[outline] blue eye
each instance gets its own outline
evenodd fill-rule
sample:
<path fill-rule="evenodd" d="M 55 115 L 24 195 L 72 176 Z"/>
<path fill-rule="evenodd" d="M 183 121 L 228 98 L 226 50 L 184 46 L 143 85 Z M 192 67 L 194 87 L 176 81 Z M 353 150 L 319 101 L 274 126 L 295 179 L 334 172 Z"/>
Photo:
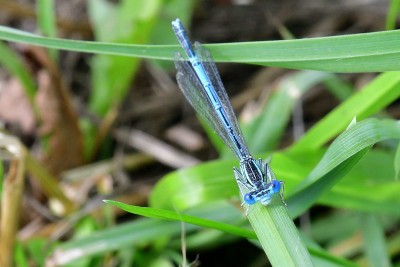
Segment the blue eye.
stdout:
<path fill-rule="evenodd" d="M 275 193 L 276 193 L 280 192 L 281 188 L 281 185 L 279 181 L 277 180 L 272 180 L 272 187 L 273 187 L 272 191 Z"/>
<path fill-rule="evenodd" d="M 256 203 L 256 201 L 253 196 L 249 193 L 246 193 L 243 197 L 245 203 L 249 205 L 252 205 Z"/>

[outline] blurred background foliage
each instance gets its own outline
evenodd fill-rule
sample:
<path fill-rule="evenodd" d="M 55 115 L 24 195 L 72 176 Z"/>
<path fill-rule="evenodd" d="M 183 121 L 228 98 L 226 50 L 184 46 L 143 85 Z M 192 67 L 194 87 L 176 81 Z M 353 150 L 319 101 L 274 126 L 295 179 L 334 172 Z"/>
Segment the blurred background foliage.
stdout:
<path fill-rule="evenodd" d="M 279 180 L 285 180 L 285 197 L 289 211 L 304 239 L 316 266 L 400 266 L 400 145 L 400 101 L 400 33 L 395 30 L 399 25 L 400 0 L 330 1 L 186 0 L 98 0 L 94 1 L 2 0 L 0 6 L 0 82 L 1 157 L 0 182 L 1 205 L 0 252 L 2 266 L 268 266 L 268 260 L 256 240 L 241 209 L 232 169 L 238 162 L 208 126 L 198 121 L 176 85 L 172 60 L 173 52 L 179 49 L 169 24 L 178 16 L 190 30 L 192 39 L 206 43 L 227 43 L 208 46 L 216 60 L 224 83 L 240 121 L 251 151 L 255 156 L 271 159 L 271 166 Z M 149 209 L 120 206 L 125 210 L 148 217 L 135 216 L 103 203 L 106 198 Z M 339 36 L 339 38 L 314 38 L 323 36 Z M 282 42 L 241 42 L 287 40 Z"/>

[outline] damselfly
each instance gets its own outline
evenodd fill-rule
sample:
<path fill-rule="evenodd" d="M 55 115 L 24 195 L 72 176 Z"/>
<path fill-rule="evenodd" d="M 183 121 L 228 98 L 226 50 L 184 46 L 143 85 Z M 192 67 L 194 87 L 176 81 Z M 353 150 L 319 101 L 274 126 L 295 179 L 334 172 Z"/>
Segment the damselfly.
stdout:
<path fill-rule="evenodd" d="M 261 159 L 255 160 L 250 153 L 244 139 L 228 97 L 223 85 L 216 67 L 211 57 L 210 52 L 202 47 L 200 43 L 196 42 L 193 47 L 182 24 L 178 18 L 171 23 L 176 36 L 188 58 L 188 61 L 184 59 L 180 53 L 175 53 L 175 64 L 177 71 L 177 80 L 180 88 L 187 99 L 194 108 L 219 135 L 227 146 L 229 146 L 240 161 L 240 169 L 234 167 L 235 178 L 243 197 L 243 201 L 242 205 L 252 205 L 258 202 L 264 205 L 268 204 L 272 201 L 272 197 L 278 193 L 283 200 L 283 181 L 277 181 L 268 164 Z"/>

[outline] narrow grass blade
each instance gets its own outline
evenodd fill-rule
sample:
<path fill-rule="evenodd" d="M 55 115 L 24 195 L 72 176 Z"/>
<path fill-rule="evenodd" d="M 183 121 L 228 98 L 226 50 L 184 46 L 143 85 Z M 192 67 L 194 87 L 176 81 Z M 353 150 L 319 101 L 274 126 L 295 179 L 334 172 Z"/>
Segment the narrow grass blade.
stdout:
<path fill-rule="evenodd" d="M 311 260 L 307 250 L 299 237 L 296 227 L 288 216 L 286 210 L 281 204 L 272 205 L 267 208 L 260 206 L 251 210 L 249 215 L 249 219 L 263 248 L 271 262 L 273 266 L 312 266 Z M 106 200 L 105 202 L 116 206 L 128 212 L 148 217 L 169 220 L 181 221 L 197 225 L 203 227 L 215 229 L 232 234 L 247 238 L 255 239 L 256 237 L 253 231 L 245 229 L 232 225 L 204 219 L 171 211 L 152 208 L 133 206 L 114 201 Z"/>
<path fill-rule="evenodd" d="M 8 47 L 4 42 L 0 42 L 0 61 L 1 65 L 5 67 L 9 72 L 19 79 L 31 104 L 33 103 L 33 99 L 35 95 L 36 89 L 36 83 L 27 68 L 17 54 Z"/>
<path fill-rule="evenodd" d="M 392 30 L 396 29 L 396 22 L 398 15 L 399 17 L 400 9 L 400 0 L 390 0 L 389 8 L 387 13 L 385 29 L 388 30 Z"/>
<path fill-rule="evenodd" d="M 215 61 L 226 62 L 237 62 L 296 69 L 306 69 L 336 72 L 379 72 L 400 70 L 399 62 L 400 58 L 400 30 L 340 36 L 278 41 L 209 45 L 205 46 L 212 52 Z M 178 46 L 121 45 L 116 44 L 47 38 L 6 27 L 0 25 L 0 39 L 10 41 L 26 43 L 52 48 L 84 52 L 147 58 L 171 60 L 173 56 L 173 52 L 179 50 Z"/>
<path fill-rule="evenodd" d="M 391 266 L 389 257 L 388 256 L 387 247 L 385 242 L 385 238 L 384 231 L 383 227 L 376 216 L 377 215 L 371 214 L 362 214 L 360 217 L 360 223 L 363 240 L 363 244 L 368 262 L 368 266 L 375 267 L 387 267 Z"/>
<path fill-rule="evenodd" d="M 400 177 L 400 142 L 397 147 L 396 153 L 394 159 L 395 178 L 395 179 L 399 179 Z"/>
<path fill-rule="evenodd" d="M 45 36 L 52 37 L 56 37 L 56 26 L 55 15 L 56 13 L 54 0 L 38 0 L 37 3 L 37 7 L 38 19 L 39 27 L 41 31 Z M 57 51 L 53 49 L 50 52 L 54 60 L 57 60 Z"/>
<path fill-rule="evenodd" d="M 342 101 L 350 97 L 355 91 L 351 84 L 346 82 L 341 79 L 336 75 L 331 75 L 331 76 L 324 80 L 324 82 L 323 82 L 331 93 L 336 96 L 336 98 Z"/>
<path fill-rule="evenodd" d="M 291 116 L 294 106 L 304 93 L 308 91 L 311 87 L 317 84 L 331 76 L 330 74 L 322 72 L 308 71 L 302 71 L 288 77 L 282 81 L 275 92 L 271 96 L 267 104 L 260 115 L 251 124 L 242 126 L 242 128 L 250 149 L 255 154 L 262 153 L 273 150 L 277 146 Z"/>
<path fill-rule="evenodd" d="M 71 240 L 60 245 L 57 248 L 48 259 L 47 262 L 56 263 L 62 265 L 81 258 L 93 256 L 139 244 L 144 244 L 156 241 L 162 239 L 170 238 L 174 237 L 180 239 L 180 235 L 182 231 L 182 227 L 179 218 L 176 222 L 151 219 L 139 219 L 128 223 L 117 225 L 111 228 L 100 230 L 91 235 L 79 239 Z M 192 216 L 204 218 L 206 217 L 210 220 L 214 220 L 231 223 L 242 220 L 236 209 L 228 206 L 224 203 L 219 202 L 208 206 L 202 209 L 198 208 L 191 212 Z M 185 227 L 185 233 L 189 234 L 200 227 L 188 223 Z M 241 232 L 244 229 L 239 228 Z"/>
<path fill-rule="evenodd" d="M 130 213 L 136 214 L 152 218 L 177 221 L 181 221 L 203 227 L 207 228 L 211 228 L 242 237 L 254 239 L 256 237 L 253 231 L 235 226 L 226 223 L 222 223 L 184 214 L 179 214 L 175 212 L 167 210 L 129 205 L 120 202 L 108 200 L 104 200 L 105 203 L 113 205 L 122 209 Z"/>
<path fill-rule="evenodd" d="M 384 108 L 393 101 L 400 97 L 400 72 L 388 72 L 380 75 L 371 82 L 362 90 L 348 99 L 326 116 L 309 130 L 296 144 L 291 147 L 292 150 L 313 149 L 320 147 L 332 138 L 344 130 L 354 117 L 360 120 L 376 113 Z"/>

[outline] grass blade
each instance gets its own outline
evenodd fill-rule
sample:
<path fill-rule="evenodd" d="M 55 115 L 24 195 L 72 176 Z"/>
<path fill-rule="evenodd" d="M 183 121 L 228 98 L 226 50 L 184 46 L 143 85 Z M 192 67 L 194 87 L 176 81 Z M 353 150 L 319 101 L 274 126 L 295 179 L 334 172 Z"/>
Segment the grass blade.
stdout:
<path fill-rule="evenodd" d="M 312 265 L 309 253 L 302 242 L 295 226 L 287 214 L 286 208 L 278 204 L 273 204 L 266 208 L 259 205 L 251 210 L 249 215 L 249 219 L 253 227 L 262 246 L 273 266 L 310 266 Z M 143 207 L 129 205 L 114 201 L 106 200 L 105 202 L 118 207 L 128 212 L 148 217 L 170 220 L 181 221 L 197 225 L 203 227 L 220 230 L 225 232 L 247 238 L 255 239 L 256 237 L 253 231 L 245 229 L 229 224 L 212 221 L 184 214 L 178 214 L 172 211 Z"/>
<path fill-rule="evenodd" d="M 36 83 L 27 68 L 22 61 L 15 52 L 11 50 L 8 46 L 3 43 L 5 42 L 0 42 L 0 61 L 1 65 L 5 67 L 12 74 L 19 79 L 31 104 L 33 103 L 33 99 L 35 95 L 36 91 Z"/>
<path fill-rule="evenodd" d="M 315 202 L 317 198 L 327 191 L 341 178 L 360 160 L 373 144 L 386 139 L 400 139 L 400 125 L 397 121 L 389 120 L 367 119 L 355 125 L 340 135 L 332 144 L 322 159 L 306 179 L 304 179 L 294 192 L 290 192 L 290 195 L 287 201 L 292 215 L 297 216 L 303 212 Z"/>
<path fill-rule="evenodd" d="M 280 85 L 277 91 L 273 93 L 267 104 L 258 118 L 255 119 L 250 125 L 246 125 L 242 128 L 248 142 L 250 150 L 255 154 L 262 153 L 273 150 L 277 146 L 279 141 L 282 136 L 286 126 L 290 119 L 293 109 L 299 98 L 313 86 L 318 83 L 331 76 L 330 74 L 324 72 L 306 71 L 302 71 L 294 74 L 284 80 Z"/>
<path fill-rule="evenodd" d="M 296 69 L 306 69 L 336 72 L 379 72 L 400 70 L 399 62 L 400 58 L 400 30 L 389 31 L 329 37 L 263 42 L 240 43 L 207 45 L 215 60 L 221 62 L 237 62 Z M 58 39 L 56 38 L 47 38 L 6 27 L 0 25 L 0 39 L 52 48 L 74 51 L 155 59 L 172 60 L 174 51 L 181 50 L 178 46 L 123 45 L 106 43 Z"/>
<path fill-rule="evenodd" d="M 46 36 L 52 37 L 56 37 L 56 30 L 55 11 L 54 0 L 40 0 L 36 2 L 38 3 L 37 4 L 38 22 L 40 30 Z M 58 55 L 56 50 L 52 49 L 50 52 L 52 56 L 53 60 L 57 60 Z"/>
<path fill-rule="evenodd" d="M 293 222 L 289 216 L 286 209 L 279 197 L 274 199 L 272 203 L 266 207 L 265 207 L 258 203 L 250 208 L 248 218 L 260 242 L 272 265 L 273 266 L 313 266 L 310 255 L 303 242 Z"/>
<path fill-rule="evenodd" d="M 364 243 L 365 252 L 368 260 L 369 266 L 374 267 L 387 267 L 391 266 L 388 254 L 386 245 L 385 240 L 384 230 L 382 225 L 374 214 L 363 214 L 360 219 L 360 223 L 362 235 L 364 240 L 363 245 Z"/>
<path fill-rule="evenodd" d="M 253 231 L 235 226 L 230 224 L 213 221 L 189 215 L 183 214 L 179 214 L 172 211 L 153 208 L 144 207 L 129 205 L 120 202 L 109 200 L 104 200 L 105 203 L 113 205 L 122 209 L 130 213 L 136 214 L 147 217 L 167 220 L 180 221 L 188 223 L 207 228 L 211 228 L 242 237 L 254 239 L 256 237 Z"/>
<path fill-rule="evenodd" d="M 291 148 L 292 150 L 313 149 L 320 147 L 336 135 L 345 129 L 355 116 L 359 120 L 360 120 L 376 113 L 384 108 L 390 103 L 400 97 L 400 72 L 388 72 L 380 75 L 370 83 L 362 90 L 344 102 L 315 125 L 295 144 Z"/>

